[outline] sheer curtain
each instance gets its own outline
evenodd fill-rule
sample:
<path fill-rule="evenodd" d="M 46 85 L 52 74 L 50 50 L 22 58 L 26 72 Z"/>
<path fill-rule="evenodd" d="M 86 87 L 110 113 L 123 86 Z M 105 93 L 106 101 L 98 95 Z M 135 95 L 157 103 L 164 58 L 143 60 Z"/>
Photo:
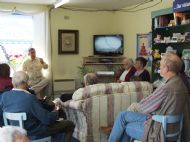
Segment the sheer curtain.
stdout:
<path fill-rule="evenodd" d="M 47 91 L 46 90 L 46 95 L 51 95 L 52 93 L 52 79 L 51 60 L 51 45 L 49 25 L 49 8 L 45 6 L 31 5 L 27 5 L 15 4 L 14 6 L 9 4 L 3 4 L 0 4 L 1 8 L 0 10 L 0 14 L 14 14 L 11 12 L 16 11 L 17 13 L 15 14 L 32 15 L 33 19 L 33 23 L 34 27 L 32 47 L 33 47 L 36 49 L 37 55 L 38 57 L 43 58 L 46 63 L 48 63 L 49 67 L 48 70 L 44 70 L 44 73 L 45 77 L 49 78 L 50 82 L 50 84 Z"/>
<path fill-rule="evenodd" d="M 35 13 L 33 17 L 34 21 L 34 39 L 33 44 L 32 46 L 36 49 L 37 53 L 37 56 L 43 58 L 46 63 L 48 63 L 49 67 L 48 70 L 44 70 L 43 72 L 45 76 L 45 77 L 49 78 L 50 82 L 48 89 L 46 89 L 46 95 L 51 95 L 52 93 L 52 77 L 51 60 L 51 45 L 49 25 L 49 13 L 48 9 L 43 11 L 42 11 L 36 14 Z"/>

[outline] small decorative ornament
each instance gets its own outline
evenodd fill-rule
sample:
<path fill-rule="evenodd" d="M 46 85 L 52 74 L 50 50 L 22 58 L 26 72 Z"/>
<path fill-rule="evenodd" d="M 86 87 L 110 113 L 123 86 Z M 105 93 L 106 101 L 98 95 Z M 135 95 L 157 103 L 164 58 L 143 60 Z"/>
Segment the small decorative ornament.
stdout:
<path fill-rule="evenodd" d="M 156 43 L 160 43 L 161 41 L 161 35 L 158 34 L 156 37 L 155 39 L 154 37 L 154 42 Z"/>
<path fill-rule="evenodd" d="M 159 49 L 155 49 L 153 52 L 153 55 L 154 59 L 160 59 L 161 57 L 160 52 L 159 54 Z"/>
<path fill-rule="evenodd" d="M 166 53 L 169 52 L 177 53 L 175 52 L 178 50 L 174 50 L 173 47 L 169 46 L 166 48 Z"/>
<path fill-rule="evenodd" d="M 182 17 L 181 25 L 183 25 L 187 24 L 185 16 Z"/>

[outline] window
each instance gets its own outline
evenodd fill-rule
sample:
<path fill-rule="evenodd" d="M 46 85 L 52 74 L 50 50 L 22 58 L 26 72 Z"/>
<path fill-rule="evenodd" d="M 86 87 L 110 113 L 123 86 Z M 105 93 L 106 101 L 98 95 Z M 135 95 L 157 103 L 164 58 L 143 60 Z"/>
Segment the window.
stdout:
<path fill-rule="evenodd" d="M 0 63 L 8 63 L 10 66 L 12 70 L 16 71 L 20 69 L 21 69 L 21 65 L 24 60 L 27 56 L 27 52 L 29 47 L 31 47 L 33 40 L 33 20 L 32 16 L 14 15 L 0 15 Z"/>

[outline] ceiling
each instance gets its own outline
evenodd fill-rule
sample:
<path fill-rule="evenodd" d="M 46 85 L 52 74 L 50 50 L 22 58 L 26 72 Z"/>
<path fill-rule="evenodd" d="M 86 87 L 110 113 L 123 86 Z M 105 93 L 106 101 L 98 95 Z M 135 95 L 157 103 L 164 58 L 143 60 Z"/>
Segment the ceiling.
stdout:
<path fill-rule="evenodd" d="M 144 2 L 148 0 L 69 0 L 71 1 L 64 5 L 65 6 L 69 7 L 82 8 L 91 8 L 105 10 L 116 10 L 122 8 L 126 8 L 124 7 L 135 5 Z M 8 3 L 14 2 L 12 3 L 32 4 L 37 4 L 48 5 L 52 5 L 54 4 L 56 0 L 4 0 L 0 0 L 0 2 L 4 2 L 6 3 L 8 1 Z"/>

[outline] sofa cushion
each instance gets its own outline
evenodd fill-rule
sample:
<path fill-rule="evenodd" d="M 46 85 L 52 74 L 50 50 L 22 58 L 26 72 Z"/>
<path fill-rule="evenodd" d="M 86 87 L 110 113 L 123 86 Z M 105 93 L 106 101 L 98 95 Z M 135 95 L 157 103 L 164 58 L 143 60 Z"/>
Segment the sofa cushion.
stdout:
<path fill-rule="evenodd" d="M 134 92 L 140 92 L 149 91 L 151 93 L 153 91 L 153 87 L 152 87 L 151 83 L 144 81 L 135 81 L 133 82 L 124 82 L 120 83 L 124 86 L 123 91 L 123 93 Z"/>
<path fill-rule="evenodd" d="M 80 100 L 88 98 L 93 96 L 109 94 L 122 93 L 126 93 L 126 95 L 131 95 L 131 93 L 140 93 L 139 95 L 143 96 L 141 94 L 146 92 L 150 94 L 151 93 L 153 89 L 151 84 L 148 82 L 136 81 L 138 82 L 128 82 L 116 83 L 98 84 L 90 85 L 83 88 L 79 88 L 79 89 L 75 91 L 72 97 L 73 100 Z"/>
<path fill-rule="evenodd" d="M 123 91 L 123 85 L 122 85 L 119 83 L 110 83 L 106 84 L 100 84 L 90 85 L 83 88 L 79 88 L 79 89 L 75 91 L 72 97 L 73 100 L 79 100 L 88 98 L 93 96 L 107 94 L 122 93 Z"/>
<path fill-rule="evenodd" d="M 82 109 L 82 105 L 84 101 L 82 100 L 76 101 L 72 100 L 68 100 L 68 101 L 62 103 L 62 104 L 64 107 L 68 107 L 74 109 L 80 109 L 78 110 Z"/>

